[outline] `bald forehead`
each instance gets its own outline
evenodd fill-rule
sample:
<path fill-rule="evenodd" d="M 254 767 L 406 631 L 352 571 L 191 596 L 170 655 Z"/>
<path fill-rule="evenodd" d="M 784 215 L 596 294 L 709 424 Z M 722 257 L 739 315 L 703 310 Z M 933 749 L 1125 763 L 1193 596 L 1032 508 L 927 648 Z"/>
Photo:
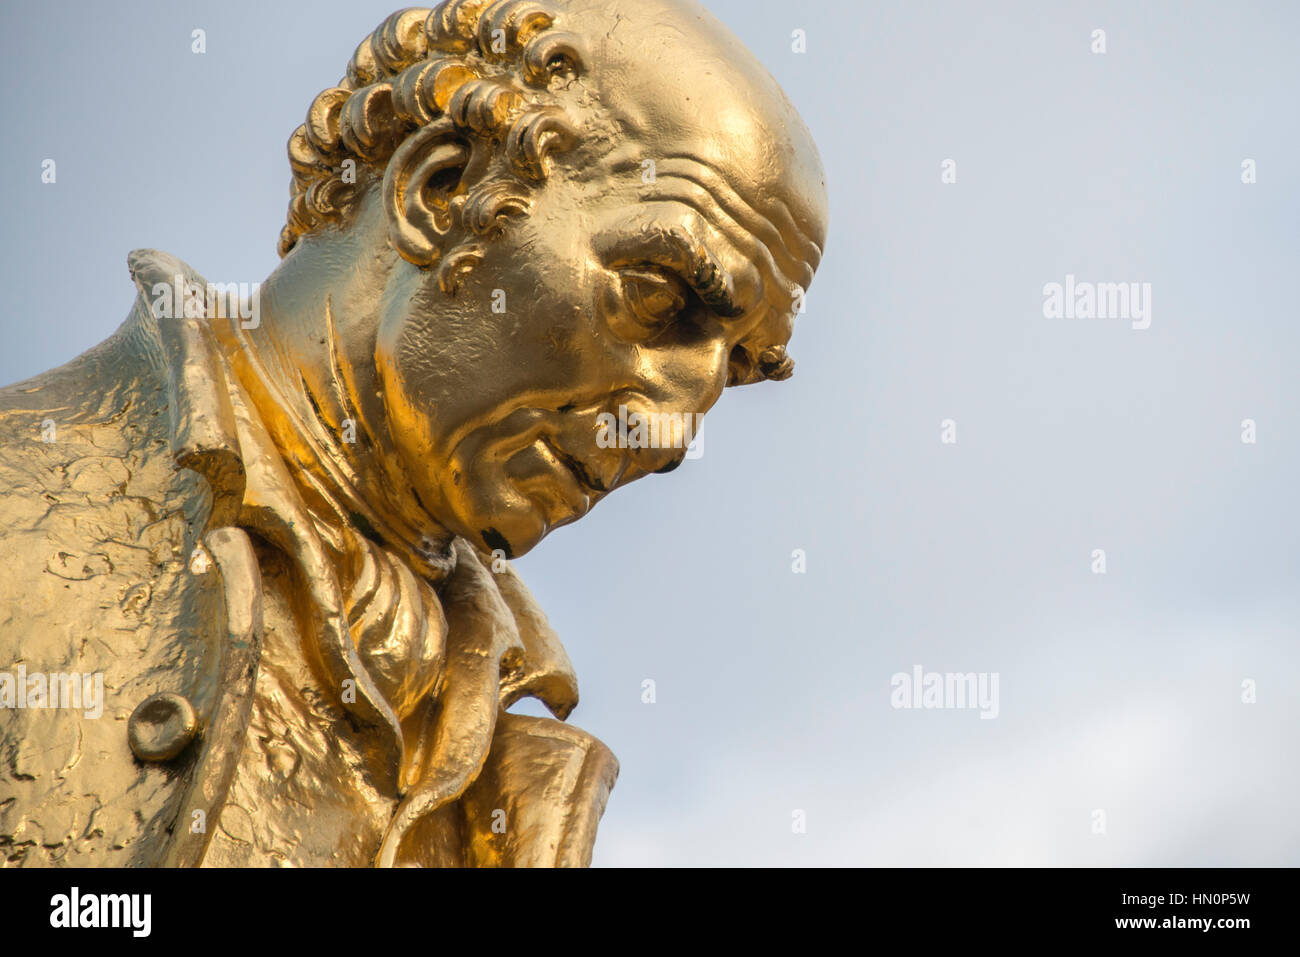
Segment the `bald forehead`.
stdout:
<path fill-rule="evenodd" d="M 575 0 L 564 7 L 573 20 L 564 28 L 580 30 L 589 49 L 591 78 L 605 95 L 602 104 L 623 128 L 624 134 L 658 164 L 663 159 L 700 180 L 703 188 L 722 193 L 718 201 L 748 207 L 757 218 L 768 222 L 783 234 L 791 254 L 815 269 L 824 242 L 826 215 L 824 173 L 810 134 L 773 77 L 722 23 L 690 0 Z"/>

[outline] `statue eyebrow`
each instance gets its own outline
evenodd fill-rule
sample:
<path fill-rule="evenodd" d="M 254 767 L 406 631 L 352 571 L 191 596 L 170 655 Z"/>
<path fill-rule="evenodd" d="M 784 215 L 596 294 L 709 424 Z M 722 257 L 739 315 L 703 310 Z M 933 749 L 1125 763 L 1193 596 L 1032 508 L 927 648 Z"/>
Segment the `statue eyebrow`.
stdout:
<path fill-rule="evenodd" d="M 641 241 L 649 240 L 650 250 L 648 258 L 643 249 L 640 259 L 671 269 L 691 288 L 705 305 L 724 318 L 734 318 L 745 313 L 746 309 L 737 302 L 735 282 L 732 276 L 703 244 L 682 227 L 674 227 L 655 230 L 652 237 L 640 236 Z"/>
<path fill-rule="evenodd" d="M 769 285 L 761 280 L 765 274 L 779 280 L 771 286 L 773 291 L 783 288 L 780 280 L 785 280 L 785 288 L 806 289 L 815 269 L 812 263 L 794 261 L 769 222 L 764 220 L 769 238 L 778 244 L 775 249 L 759 235 L 736 219 L 733 211 L 726 209 L 702 181 L 667 169 L 642 197 L 644 202 L 673 203 L 685 206 L 716 230 L 725 242 L 739 253 L 739 259 L 760 276 L 760 289 Z M 678 266 L 673 259 L 674 268 L 689 270 L 682 276 L 693 289 L 697 280 L 707 280 L 714 268 L 727 275 L 718 262 L 690 232 L 681 227 L 664 227 L 657 238 L 668 241 L 677 257 L 685 257 L 688 267 Z M 735 285 L 727 276 L 727 295 L 715 294 L 716 302 L 701 292 L 701 298 L 711 304 L 718 314 L 728 318 L 740 316 L 750 310 L 736 302 Z M 803 282 L 795 283 L 788 278 L 792 273 L 801 275 Z M 785 270 L 777 261 L 778 254 L 787 263 Z M 821 254 L 814 245 L 814 264 Z M 738 241 L 732 230 L 739 230 L 743 237 Z M 769 295 L 759 291 L 760 298 Z"/>
<path fill-rule="evenodd" d="M 659 177 L 679 181 L 698 191 L 711 219 L 721 215 L 729 218 L 747 233 L 753 235 L 773 259 L 778 271 L 794 275 L 804 274 L 802 285 L 806 287 L 821 258 L 822 250 L 801 228 L 784 202 L 777 196 L 768 197 L 770 205 L 768 216 L 762 213 L 744 199 L 718 170 L 703 159 L 689 154 L 674 154 L 666 157 L 660 162 Z M 786 236 L 792 240 L 797 252 L 787 249 Z"/>

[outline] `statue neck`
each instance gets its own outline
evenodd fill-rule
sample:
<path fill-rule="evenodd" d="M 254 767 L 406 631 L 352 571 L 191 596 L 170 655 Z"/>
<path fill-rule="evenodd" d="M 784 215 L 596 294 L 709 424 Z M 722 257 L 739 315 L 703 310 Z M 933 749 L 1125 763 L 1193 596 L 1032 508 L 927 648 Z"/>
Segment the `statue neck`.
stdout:
<path fill-rule="evenodd" d="M 255 328 L 244 328 L 241 323 L 217 323 L 220 346 L 290 471 L 322 535 L 341 557 L 349 529 L 400 554 L 417 574 L 437 583 L 452 566 L 451 534 L 423 510 L 394 450 L 381 402 L 361 398 L 376 395 L 371 363 L 353 363 L 341 347 L 330 294 L 326 294 L 315 317 L 296 317 L 295 323 L 276 313 L 275 287 L 270 279 L 262 289 L 261 321 Z"/>

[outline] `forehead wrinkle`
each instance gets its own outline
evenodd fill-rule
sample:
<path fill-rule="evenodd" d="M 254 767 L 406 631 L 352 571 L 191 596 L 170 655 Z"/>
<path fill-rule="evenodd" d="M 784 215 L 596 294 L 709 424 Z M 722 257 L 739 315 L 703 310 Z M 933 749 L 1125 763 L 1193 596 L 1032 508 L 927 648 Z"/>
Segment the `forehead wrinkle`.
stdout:
<path fill-rule="evenodd" d="M 789 298 L 794 299 L 793 285 L 803 289 L 811 279 L 811 270 L 805 265 L 805 282 L 801 284 L 789 279 L 789 274 L 778 266 L 769 246 L 729 217 L 719 217 L 717 207 L 708 201 L 709 195 L 704 188 L 693 182 L 681 188 L 681 195 L 675 195 L 676 190 L 671 188 L 650 190 L 644 199 L 678 204 L 687 207 L 739 254 L 738 259 L 754 270 L 759 275 L 762 300 L 769 300 L 777 288 Z M 724 227 L 727 220 L 731 221 L 743 240 L 739 240 Z M 787 280 L 785 284 L 762 281 L 765 274 Z"/>
<path fill-rule="evenodd" d="M 804 246 L 804 259 L 790 252 L 780 228 L 752 207 L 729 186 L 723 177 L 702 160 L 682 154 L 672 154 L 656 164 L 654 181 L 645 185 L 644 200 L 682 201 L 678 197 L 656 193 L 662 179 L 675 179 L 693 196 L 702 200 L 685 202 L 723 231 L 726 219 L 736 224 L 741 234 L 756 239 L 758 247 L 764 250 L 772 261 L 774 274 L 785 277 L 799 276 L 798 284 L 804 291 L 809 286 L 821 257 L 821 248 L 803 235 L 783 202 L 774 198 L 785 225 Z M 630 156 L 614 161 L 614 173 L 640 172 L 644 169 L 643 162 Z M 778 253 L 789 268 L 774 266 Z M 744 244 L 733 240 L 738 247 Z"/>
<path fill-rule="evenodd" d="M 760 211 L 733 188 L 724 174 L 705 160 L 688 153 L 677 153 L 665 156 L 660 166 L 666 169 L 666 175 L 692 180 L 707 190 L 727 213 L 744 227 L 756 233 L 767 233 L 763 240 L 770 245 L 785 246 L 786 238 L 793 237 L 796 249 L 788 252 L 789 258 L 807 263 L 815 270 L 820 261 L 822 249 L 799 225 L 785 201 L 778 196 L 767 197 L 770 203 L 770 215 Z"/>

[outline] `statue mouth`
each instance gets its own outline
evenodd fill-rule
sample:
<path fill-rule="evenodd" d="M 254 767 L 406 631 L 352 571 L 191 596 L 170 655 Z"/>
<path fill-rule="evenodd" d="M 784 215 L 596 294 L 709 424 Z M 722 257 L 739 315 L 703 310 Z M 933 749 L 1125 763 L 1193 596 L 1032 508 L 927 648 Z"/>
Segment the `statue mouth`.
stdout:
<path fill-rule="evenodd" d="M 474 528 L 494 523 L 505 532 L 504 518 L 494 513 L 494 509 L 520 510 L 515 520 L 528 524 L 522 511 L 535 511 L 548 530 L 580 519 L 610 492 L 642 474 L 632 456 L 624 450 L 601 449 L 589 438 L 596 430 L 591 410 L 559 412 L 538 407 L 523 407 L 478 428 L 458 442 L 448 461 L 448 472 L 461 478 L 448 491 L 450 501 L 458 501 L 475 517 L 465 523 Z M 531 504 L 526 509 L 513 495 L 496 502 L 477 501 L 463 489 L 486 482 L 506 483 Z M 518 529 L 506 538 L 522 540 L 528 536 Z"/>
<path fill-rule="evenodd" d="M 621 464 L 611 481 L 606 483 L 583 462 L 574 456 L 564 451 L 547 438 L 543 436 L 542 443 L 555 459 L 569 471 L 581 487 L 590 492 L 597 498 L 602 497 L 616 487 L 626 470 L 626 460 Z"/>

